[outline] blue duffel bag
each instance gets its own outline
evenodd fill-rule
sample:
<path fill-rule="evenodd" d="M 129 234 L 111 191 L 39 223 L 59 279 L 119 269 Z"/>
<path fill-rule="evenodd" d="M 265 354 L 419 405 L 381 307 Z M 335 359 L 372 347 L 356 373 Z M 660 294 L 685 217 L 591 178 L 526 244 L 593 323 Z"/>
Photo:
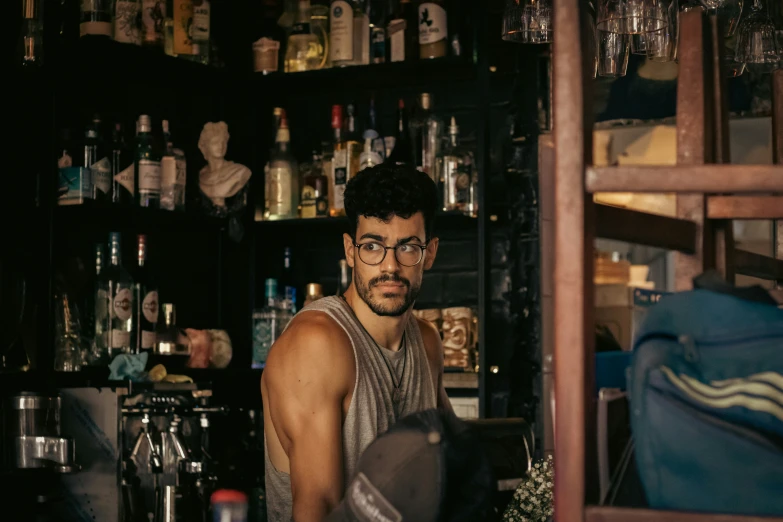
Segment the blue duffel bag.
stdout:
<path fill-rule="evenodd" d="M 783 312 L 763 289 L 728 289 L 725 285 L 716 285 L 709 276 L 694 280 L 697 289 L 667 296 L 649 310 L 635 341 L 629 381 L 632 432 L 639 475 L 650 507 L 657 509 L 755 515 L 783 515 Z"/>

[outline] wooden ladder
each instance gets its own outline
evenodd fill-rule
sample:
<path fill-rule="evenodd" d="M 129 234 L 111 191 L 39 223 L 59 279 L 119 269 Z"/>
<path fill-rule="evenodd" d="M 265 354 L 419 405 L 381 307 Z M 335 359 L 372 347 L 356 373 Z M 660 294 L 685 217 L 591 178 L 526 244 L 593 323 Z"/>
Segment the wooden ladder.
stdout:
<path fill-rule="evenodd" d="M 597 502 L 596 425 L 596 395 L 594 391 L 594 331 L 593 238 L 599 236 L 676 250 L 675 278 L 677 291 L 691 289 L 693 277 L 707 269 L 717 269 L 731 282 L 738 273 L 783 282 L 783 226 L 777 226 L 776 257 L 767 257 L 733 248 L 731 219 L 783 219 L 783 69 L 773 74 L 773 165 L 730 165 L 726 93 L 721 56 L 723 33 L 716 20 L 698 9 L 680 14 L 679 68 L 677 110 L 677 166 L 592 167 L 592 101 L 590 93 L 592 58 L 585 53 L 588 26 L 578 0 L 554 0 L 555 32 L 553 58 L 554 112 L 553 141 L 542 140 L 539 165 L 542 178 L 553 172 L 551 220 L 553 243 L 553 322 L 555 413 L 555 522 L 623 522 L 646 521 L 688 522 L 781 521 L 777 518 L 675 512 L 590 505 Z M 629 192 L 678 193 L 676 219 L 594 204 L 594 192 Z M 546 195 L 541 193 L 542 219 L 546 219 Z M 542 293 L 546 292 L 546 274 L 542 274 Z"/>

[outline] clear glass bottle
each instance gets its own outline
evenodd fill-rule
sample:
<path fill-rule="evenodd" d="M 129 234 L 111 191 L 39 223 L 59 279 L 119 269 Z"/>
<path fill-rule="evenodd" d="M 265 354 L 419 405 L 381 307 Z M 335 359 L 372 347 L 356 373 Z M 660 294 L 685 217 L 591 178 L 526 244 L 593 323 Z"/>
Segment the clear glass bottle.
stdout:
<path fill-rule="evenodd" d="M 109 263 L 97 278 L 97 288 L 95 302 L 96 332 L 95 343 L 101 359 L 105 357 L 110 361 L 114 356 L 124 353 L 130 353 L 135 345 L 134 340 L 134 281 L 128 272 L 121 265 L 121 236 L 119 232 L 111 232 L 109 239 Z"/>
<path fill-rule="evenodd" d="M 176 309 L 174 304 L 169 303 L 165 303 L 159 306 L 162 313 L 162 320 L 157 323 L 155 334 L 154 353 L 158 355 L 190 355 L 191 351 L 191 345 L 189 339 L 176 324 Z"/>
<path fill-rule="evenodd" d="M 277 292 L 277 280 L 269 277 L 265 282 L 265 306 L 253 313 L 253 345 L 252 368 L 264 368 L 271 347 L 281 334 L 292 317 L 290 310 L 282 309 L 278 303 Z"/>
<path fill-rule="evenodd" d="M 124 205 L 131 205 L 134 201 L 134 181 L 135 177 L 133 157 L 128 149 L 124 138 L 124 134 L 120 123 L 116 123 L 112 136 L 111 157 L 112 202 Z"/>
<path fill-rule="evenodd" d="M 145 207 L 158 208 L 160 203 L 161 182 L 160 161 L 160 154 L 157 149 L 153 138 L 151 121 L 149 115 L 140 115 L 137 124 L 137 139 L 134 166 L 136 203 L 140 206 Z"/>
<path fill-rule="evenodd" d="M 98 290 L 98 282 L 100 278 L 106 262 L 105 255 L 106 250 L 104 243 L 96 243 L 94 246 L 94 255 L 95 265 L 92 283 L 93 290 L 86 300 L 84 311 L 84 326 L 83 330 L 86 343 L 89 347 L 89 353 L 85 360 L 85 364 L 93 364 L 99 360 L 101 355 L 97 348 L 96 339 L 105 346 L 105 314 L 107 310 L 104 306 L 102 309 L 102 316 L 99 321 L 96 314 L 97 308 L 96 309 Z"/>
<path fill-rule="evenodd" d="M 276 137 L 276 148 L 265 169 L 265 205 L 264 220 L 277 220 L 295 218 L 298 213 L 298 173 L 295 160 L 289 150 L 290 136 L 286 117 L 284 112 L 281 117 Z"/>
<path fill-rule="evenodd" d="M 432 94 L 422 92 L 419 96 L 419 108 L 411 124 L 411 131 L 413 138 L 414 156 L 417 168 L 426 173 L 437 183 L 436 160 L 439 154 L 444 125 L 442 121 L 432 110 Z"/>
<path fill-rule="evenodd" d="M 186 159 L 183 150 L 174 147 L 172 139 L 168 120 L 162 120 L 162 127 L 164 143 L 164 152 L 161 161 L 161 194 L 160 207 L 167 210 L 185 211 L 186 166 Z"/>
<path fill-rule="evenodd" d="M 102 127 L 100 117 L 95 115 L 86 130 L 84 144 L 84 167 L 89 168 L 90 170 L 93 187 L 93 198 L 99 202 L 109 202 L 112 198 L 111 163 L 106 145 L 101 134 Z"/>
<path fill-rule="evenodd" d="M 284 65 L 284 72 L 299 72 L 319 69 L 324 66 L 325 58 L 318 36 L 311 31 L 310 14 L 310 0 L 299 0 L 295 15 L 294 22 L 288 37 Z"/>
<path fill-rule="evenodd" d="M 158 289 L 154 275 L 149 269 L 147 261 L 147 235 L 139 234 L 137 238 L 137 264 L 134 275 L 135 285 L 135 312 L 137 328 L 136 353 L 153 350 L 155 344 L 156 334 L 156 325 L 158 321 L 159 310 Z"/>
<path fill-rule="evenodd" d="M 364 0 L 353 0 L 353 8 L 354 12 L 353 17 L 353 56 L 355 65 L 368 65 L 370 62 L 370 25 L 368 13 L 365 8 L 365 4 Z"/>
<path fill-rule="evenodd" d="M 442 210 L 447 211 L 458 211 L 472 215 L 471 200 L 472 187 L 475 181 L 475 163 L 473 157 L 473 153 L 459 144 L 459 128 L 453 115 L 448 130 L 448 141 L 438 159 L 438 175 L 442 190 Z"/>
<path fill-rule="evenodd" d="M 358 173 L 362 146 L 356 137 L 352 114 L 346 119 L 345 130 L 343 127 L 342 106 L 335 104 L 332 108 L 332 126 L 334 133 L 334 145 L 329 184 L 330 216 L 336 217 L 345 215 L 344 200 L 345 187 L 348 181 Z"/>
<path fill-rule="evenodd" d="M 324 5 L 325 0 L 321 1 L 310 6 L 310 24 L 311 32 L 317 36 L 319 44 L 319 52 L 321 56 L 322 68 L 328 68 L 332 66 L 329 45 L 329 14 L 330 12 L 328 2 Z"/>

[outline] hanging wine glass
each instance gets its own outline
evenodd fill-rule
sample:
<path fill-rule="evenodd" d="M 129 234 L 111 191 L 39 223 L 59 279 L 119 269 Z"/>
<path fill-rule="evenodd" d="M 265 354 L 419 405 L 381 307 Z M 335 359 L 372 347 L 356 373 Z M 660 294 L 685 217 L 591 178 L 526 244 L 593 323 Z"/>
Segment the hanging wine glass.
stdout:
<path fill-rule="evenodd" d="M 647 55 L 648 59 L 654 62 L 668 62 L 677 60 L 679 29 L 679 2 L 676 0 L 672 0 L 665 14 L 668 21 L 667 27 L 661 31 L 646 34 L 647 42 Z"/>
<path fill-rule="evenodd" d="M 552 0 L 507 0 L 506 6 L 503 13 L 501 37 L 505 41 L 540 44 L 551 43 L 553 34 L 552 27 Z"/>
<path fill-rule="evenodd" d="M 598 4 L 597 25 L 599 31 L 623 34 L 636 35 L 659 31 L 666 27 L 668 21 L 661 15 L 667 10 L 661 7 L 670 5 L 670 0 L 599 0 Z"/>
<path fill-rule="evenodd" d="M 733 35 L 737 28 L 738 23 L 740 19 L 743 7 L 743 0 L 699 0 L 709 14 L 716 14 L 723 23 L 725 30 L 725 36 L 729 37 Z"/>
<path fill-rule="evenodd" d="M 776 33 L 776 29 L 770 17 L 764 9 L 760 0 L 755 0 L 749 12 L 741 21 L 737 30 L 736 60 L 745 64 L 747 68 L 759 73 L 771 72 L 779 67 L 781 59 Z"/>

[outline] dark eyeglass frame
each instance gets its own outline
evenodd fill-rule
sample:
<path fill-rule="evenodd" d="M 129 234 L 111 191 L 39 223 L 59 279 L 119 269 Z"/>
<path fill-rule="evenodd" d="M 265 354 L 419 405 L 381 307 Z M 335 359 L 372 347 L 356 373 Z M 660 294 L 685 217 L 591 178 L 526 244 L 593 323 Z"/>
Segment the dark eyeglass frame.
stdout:
<path fill-rule="evenodd" d="M 353 243 L 353 246 L 358 249 L 358 257 L 363 263 L 369 266 L 376 266 L 382 264 L 389 250 L 395 250 L 395 259 L 401 266 L 410 267 L 417 266 L 423 260 L 424 252 L 427 248 L 430 240 L 427 240 L 424 245 L 413 243 L 406 243 L 390 247 L 378 241 L 368 241 L 364 243 Z M 375 244 L 384 249 L 383 255 L 377 263 L 369 263 L 364 260 L 361 255 L 361 245 Z M 398 248 L 407 247 L 415 247 L 419 248 L 420 254 L 418 261 L 413 264 L 408 264 L 401 262 L 398 256 Z"/>

